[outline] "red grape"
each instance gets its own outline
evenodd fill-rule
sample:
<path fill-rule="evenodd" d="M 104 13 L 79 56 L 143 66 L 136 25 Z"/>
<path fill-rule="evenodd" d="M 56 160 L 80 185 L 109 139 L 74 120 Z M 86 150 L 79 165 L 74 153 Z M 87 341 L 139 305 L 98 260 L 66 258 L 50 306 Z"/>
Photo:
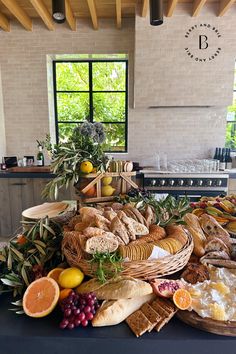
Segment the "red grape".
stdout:
<path fill-rule="evenodd" d="M 93 313 L 89 312 L 87 313 L 86 314 L 86 320 L 92 320 L 94 316 L 93 317 Z"/>
<path fill-rule="evenodd" d="M 71 309 L 69 309 L 67 308 L 64 312 L 65 317 L 69 317 L 71 314 Z"/>
<path fill-rule="evenodd" d="M 85 314 L 82 312 L 78 315 L 78 319 L 82 322 L 85 318 Z"/>
<path fill-rule="evenodd" d="M 60 324 L 60 328 L 63 329 L 67 327 L 69 322 L 68 320 L 64 318 L 61 322 Z"/>
<path fill-rule="evenodd" d="M 70 329 L 74 329 L 75 326 L 74 323 L 69 323 L 67 327 Z"/>
<path fill-rule="evenodd" d="M 88 322 L 85 318 L 81 323 L 83 327 L 86 327 L 88 324 Z"/>
<path fill-rule="evenodd" d="M 73 312 L 75 316 L 80 314 L 80 310 L 81 309 L 77 308 L 76 309 L 75 308 Z"/>
<path fill-rule="evenodd" d="M 84 313 L 89 313 L 91 311 L 91 307 L 90 306 L 86 306 L 84 309 Z"/>

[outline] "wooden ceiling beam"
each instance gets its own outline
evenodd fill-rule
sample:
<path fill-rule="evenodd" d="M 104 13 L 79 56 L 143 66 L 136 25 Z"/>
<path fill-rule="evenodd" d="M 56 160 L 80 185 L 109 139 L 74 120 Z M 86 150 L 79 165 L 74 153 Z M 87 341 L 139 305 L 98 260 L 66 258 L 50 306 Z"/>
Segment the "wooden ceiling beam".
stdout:
<path fill-rule="evenodd" d="M 45 24 L 48 29 L 52 31 L 54 30 L 54 23 L 52 17 L 45 4 L 43 1 L 44 0 L 30 0 L 31 3 Z"/>
<path fill-rule="evenodd" d="M 192 17 L 196 17 L 199 13 L 206 2 L 206 0 L 195 0 L 193 4 L 193 8 Z"/>
<path fill-rule="evenodd" d="M 1 13 L 0 14 L 0 29 L 1 27 L 4 31 L 9 32 L 10 32 L 10 22 L 7 18 L 6 16 Z"/>
<path fill-rule="evenodd" d="M 142 0 L 141 15 L 142 17 L 146 17 L 147 15 L 148 10 L 149 0 Z"/>
<path fill-rule="evenodd" d="M 220 3 L 220 7 L 219 11 L 218 16 L 220 16 L 220 17 L 224 15 L 227 10 L 234 4 L 235 0 L 222 0 Z"/>
<path fill-rule="evenodd" d="M 72 31 L 76 31 L 77 27 L 76 23 L 76 19 L 73 12 L 71 5 L 69 0 L 65 0 L 65 5 L 66 19 L 68 24 Z"/>
<path fill-rule="evenodd" d="M 178 0 L 168 0 L 166 14 L 167 17 L 171 17 L 172 16 L 178 2 Z"/>
<path fill-rule="evenodd" d="M 93 23 L 93 27 L 96 31 L 98 28 L 98 21 L 96 8 L 95 4 L 95 0 L 87 0 L 88 5 L 91 17 L 92 23 Z"/>
<path fill-rule="evenodd" d="M 120 29 L 121 27 L 121 0 L 116 0 L 116 16 L 117 28 Z"/>
<path fill-rule="evenodd" d="M 26 30 L 31 31 L 32 31 L 32 21 L 30 17 L 28 15 L 21 7 L 17 2 L 16 0 L 1 0 L 1 1 L 9 11 L 13 14 Z"/>

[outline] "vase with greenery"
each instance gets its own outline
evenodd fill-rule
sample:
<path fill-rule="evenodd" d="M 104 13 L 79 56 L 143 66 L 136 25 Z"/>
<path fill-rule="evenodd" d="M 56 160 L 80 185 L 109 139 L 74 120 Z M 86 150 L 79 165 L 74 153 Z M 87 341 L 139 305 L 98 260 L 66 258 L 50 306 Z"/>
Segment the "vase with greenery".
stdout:
<path fill-rule="evenodd" d="M 44 144 L 50 155 L 52 160 L 51 166 L 51 170 L 55 177 L 46 186 L 42 194 L 44 198 L 57 199 L 59 189 L 64 187 L 68 188 L 70 184 L 75 185 L 78 183 L 79 179 L 83 174 L 80 169 L 81 162 L 87 161 L 91 162 L 96 171 L 101 171 L 103 172 L 107 170 L 110 161 L 104 152 L 105 147 L 104 143 L 105 139 L 105 132 L 102 124 L 98 122 L 92 123 L 86 121 L 79 125 L 74 130 L 71 136 L 66 141 L 53 145 L 52 144 L 48 135 Z"/>

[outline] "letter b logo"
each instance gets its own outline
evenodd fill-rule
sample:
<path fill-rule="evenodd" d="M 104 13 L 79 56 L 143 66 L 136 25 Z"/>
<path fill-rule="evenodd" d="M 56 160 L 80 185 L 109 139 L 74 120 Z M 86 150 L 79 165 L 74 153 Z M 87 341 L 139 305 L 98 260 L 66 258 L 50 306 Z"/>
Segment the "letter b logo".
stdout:
<path fill-rule="evenodd" d="M 205 35 L 199 35 L 199 49 L 206 49 L 208 48 L 208 44 L 207 39 L 209 38 Z"/>

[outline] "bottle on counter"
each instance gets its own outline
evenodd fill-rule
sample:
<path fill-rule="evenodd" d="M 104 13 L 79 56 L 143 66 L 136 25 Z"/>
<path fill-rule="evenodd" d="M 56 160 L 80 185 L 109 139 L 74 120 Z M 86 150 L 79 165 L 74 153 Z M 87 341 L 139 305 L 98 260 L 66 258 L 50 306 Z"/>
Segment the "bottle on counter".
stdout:
<path fill-rule="evenodd" d="M 232 159 L 230 153 L 231 155 L 231 150 L 232 149 L 228 148 L 225 150 L 227 151 L 226 154 L 226 169 L 228 170 L 232 169 Z"/>
<path fill-rule="evenodd" d="M 44 155 L 42 149 L 43 151 L 43 147 L 42 145 L 38 145 L 37 161 L 37 166 L 44 166 Z"/>
<path fill-rule="evenodd" d="M 226 149 L 224 148 L 223 147 L 221 153 L 220 158 L 219 169 L 220 171 L 224 171 L 226 168 Z"/>
<path fill-rule="evenodd" d="M 215 153 L 213 159 L 215 160 L 219 160 L 219 149 L 221 149 L 217 147 L 215 150 Z"/>

